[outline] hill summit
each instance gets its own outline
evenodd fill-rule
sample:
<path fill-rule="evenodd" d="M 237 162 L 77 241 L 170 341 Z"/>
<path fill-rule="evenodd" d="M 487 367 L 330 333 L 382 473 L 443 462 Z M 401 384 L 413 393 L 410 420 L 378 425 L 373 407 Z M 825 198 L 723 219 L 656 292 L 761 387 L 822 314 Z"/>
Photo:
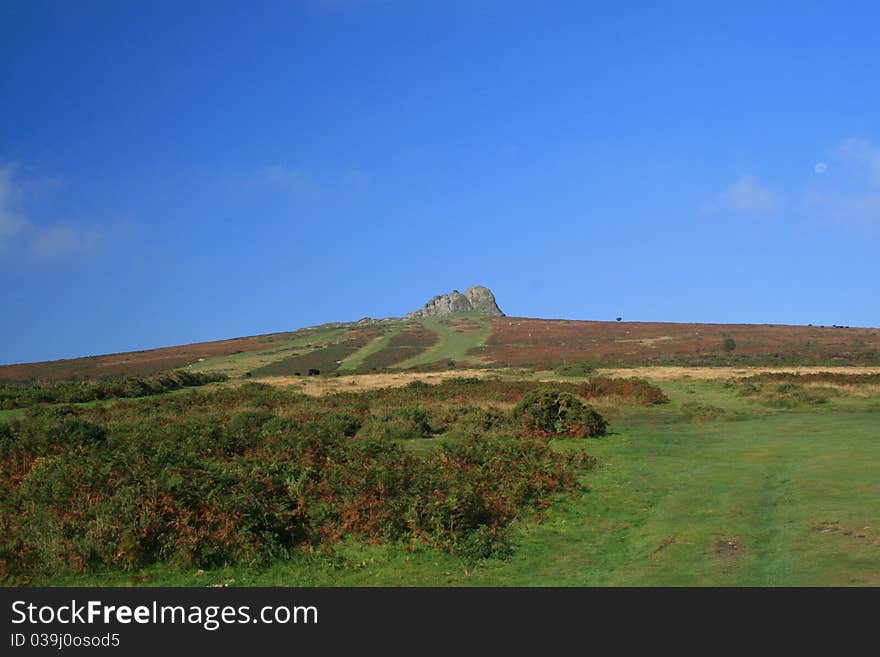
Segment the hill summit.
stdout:
<path fill-rule="evenodd" d="M 413 319 L 438 316 L 445 316 L 465 312 L 475 312 L 487 316 L 504 316 L 503 312 L 498 308 L 494 295 L 489 289 L 483 286 L 471 286 L 463 294 L 456 290 L 449 293 L 436 296 L 425 304 L 421 309 L 406 314 L 406 319 Z"/>

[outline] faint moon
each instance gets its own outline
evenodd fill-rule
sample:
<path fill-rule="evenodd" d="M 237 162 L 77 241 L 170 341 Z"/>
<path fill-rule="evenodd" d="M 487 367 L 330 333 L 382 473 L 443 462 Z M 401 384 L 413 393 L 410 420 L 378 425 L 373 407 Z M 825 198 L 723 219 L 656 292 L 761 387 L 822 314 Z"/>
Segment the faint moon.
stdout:
<path fill-rule="evenodd" d="M 815 173 L 820 174 L 824 174 L 827 170 L 827 164 L 823 162 L 820 162 L 815 164 L 814 169 Z"/>

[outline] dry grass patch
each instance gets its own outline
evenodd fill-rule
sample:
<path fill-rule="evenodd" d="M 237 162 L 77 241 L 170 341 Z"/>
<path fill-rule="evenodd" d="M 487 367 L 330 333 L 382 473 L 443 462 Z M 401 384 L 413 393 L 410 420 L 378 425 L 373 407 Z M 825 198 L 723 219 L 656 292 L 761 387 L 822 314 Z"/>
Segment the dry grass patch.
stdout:
<path fill-rule="evenodd" d="M 498 371 L 479 369 L 456 369 L 447 371 L 433 372 L 397 372 L 351 375 L 332 377 L 262 377 L 249 380 L 274 386 L 293 387 L 306 394 L 318 396 L 331 392 L 354 392 L 394 387 L 402 387 L 417 380 L 433 386 L 449 379 L 466 377 L 471 378 L 485 378 L 499 375 Z"/>
<path fill-rule="evenodd" d="M 595 370 L 597 375 L 612 377 L 637 377 L 655 381 L 670 381 L 686 379 L 701 380 L 725 380 L 733 378 L 743 378 L 760 374 L 777 373 L 810 374 L 824 372 L 830 372 L 840 374 L 871 374 L 880 373 L 880 367 L 844 366 L 839 367 L 817 366 L 769 367 L 692 367 L 670 366 L 657 366 L 655 367 L 618 368 L 603 368 Z"/>

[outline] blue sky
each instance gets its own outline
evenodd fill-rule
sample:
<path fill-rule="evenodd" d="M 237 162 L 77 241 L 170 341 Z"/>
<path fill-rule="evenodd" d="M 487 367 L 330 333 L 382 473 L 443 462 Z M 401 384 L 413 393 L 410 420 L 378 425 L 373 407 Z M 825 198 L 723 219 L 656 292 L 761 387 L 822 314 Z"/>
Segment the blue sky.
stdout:
<path fill-rule="evenodd" d="M 0 5 L 0 268 L 4 291 L 0 327 L 0 363 L 45 360 L 288 330 L 331 321 L 402 315 L 439 292 L 488 284 L 509 315 L 644 321 L 879 325 L 877 258 L 880 237 L 880 52 L 875 43 L 880 12 L 869 3 L 674 3 L 458 1 L 132 2 L 7 0 Z"/>

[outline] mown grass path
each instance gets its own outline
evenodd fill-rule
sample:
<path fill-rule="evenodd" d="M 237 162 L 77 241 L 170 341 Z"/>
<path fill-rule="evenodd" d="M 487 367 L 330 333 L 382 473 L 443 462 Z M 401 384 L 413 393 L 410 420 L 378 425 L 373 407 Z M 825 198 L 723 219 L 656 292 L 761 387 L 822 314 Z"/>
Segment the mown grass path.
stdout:
<path fill-rule="evenodd" d="M 344 360 L 338 369 L 339 372 L 352 371 L 358 368 L 365 359 L 387 347 L 390 340 L 402 330 L 403 326 L 396 326 L 386 331 L 382 334 L 365 345 L 360 349 Z"/>
<path fill-rule="evenodd" d="M 421 320 L 424 327 L 437 335 L 439 340 L 435 346 L 416 356 L 396 365 L 395 368 L 402 369 L 429 364 L 444 360 L 452 360 L 458 363 L 477 363 L 480 359 L 466 355 L 469 350 L 483 344 L 491 333 L 491 325 L 478 317 L 468 317 L 475 323 L 480 324 L 480 330 L 476 332 L 463 332 L 446 322 L 432 318 L 428 318 Z"/>
<path fill-rule="evenodd" d="M 544 524 L 525 528 L 521 548 L 510 562 L 496 564 L 477 578 L 485 582 L 513 585 L 880 585 L 880 409 L 875 406 L 860 410 L 826 407 L 754 415 L 747 420 L 698 423 L 681 422 L 674 409 L 683 389 L 699 387 L 688 384 L 672 389 L 673 405 L 659 413 L 639 412 L 617 419 L 614 434 L 594 443 L 590 450 L 603 464 L 584 479 L 591 492 Z M 728 395 L 727 404 L 741 407 L 744 402 Z M 708 396 L 720 397 L 716 386 Z"/>

